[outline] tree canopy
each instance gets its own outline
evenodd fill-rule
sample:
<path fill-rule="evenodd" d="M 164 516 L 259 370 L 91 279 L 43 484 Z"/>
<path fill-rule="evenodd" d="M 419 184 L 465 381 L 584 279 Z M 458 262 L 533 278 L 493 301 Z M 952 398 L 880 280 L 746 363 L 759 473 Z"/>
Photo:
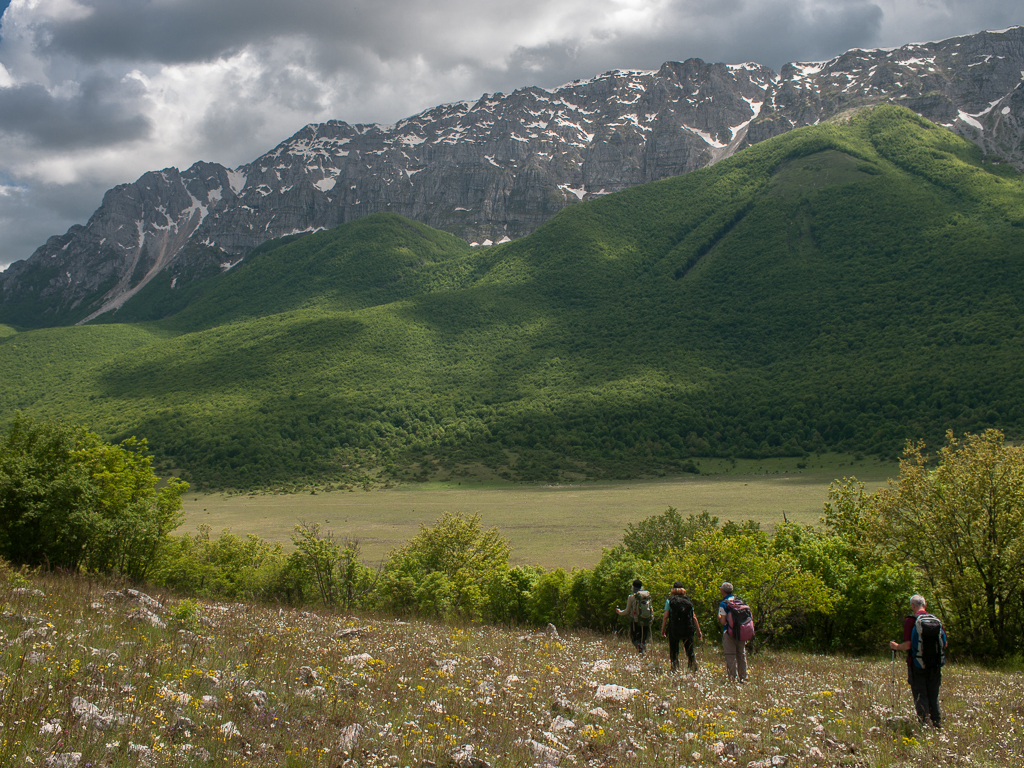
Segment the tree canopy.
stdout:
<path fill-rule="evenodd" d="M 0 442 L 0 556 L 15 564 L 121 573 L 138 580 L 146 575 L 160 544 L 182 519 L 181 497 L 189 485 L 172 477 L 159 488 L 145 440 L 129 438 L 114 446 L 83 427 L 54 421 L 38 422 L 18 413 Z"/>

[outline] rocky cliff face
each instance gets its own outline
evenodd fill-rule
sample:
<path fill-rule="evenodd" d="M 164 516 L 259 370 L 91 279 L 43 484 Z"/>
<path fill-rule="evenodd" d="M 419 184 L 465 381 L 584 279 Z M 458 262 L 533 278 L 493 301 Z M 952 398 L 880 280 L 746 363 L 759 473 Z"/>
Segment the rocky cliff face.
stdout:
<path fill-rule="evenodd" d="M 35 307 L 39 324 L 87 320 L 116 308 L 156 276 L 172 285 L 215 269 L 227 269 L 267 239 L 331 227 L 374 212 L 393 211 L 484 245 L 527 235 L 568 204 L 704 167 L 747 146 L 797 127 L 821 122 L 853 109 L 884 102 L 898 103 L 974 141 L 991 156 L 1024 169 L 1024 27 L 889 50 L 853 50 L 825 63 L 785 65 L 780 74 L 754 63 L 732 66 L 694 60 L 665 64 L 657 72 L 615 71 L 553 90 L 530 88 L 434 108 L 393 125 L 351 125 L 338 121 L 308 126 L 251 164 L 233 170 L 201 162 L 182 172 L 168 168 L 109 191 L 90 221 L 46 242 L 30 259 L 13 264 L 0 278 L 0 305 Z"/>

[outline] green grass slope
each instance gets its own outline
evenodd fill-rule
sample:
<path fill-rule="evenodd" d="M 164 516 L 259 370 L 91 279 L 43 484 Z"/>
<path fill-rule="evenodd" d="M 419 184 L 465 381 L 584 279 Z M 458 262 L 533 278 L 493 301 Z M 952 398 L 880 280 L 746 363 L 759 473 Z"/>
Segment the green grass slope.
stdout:
<path fill-rule="evenodd" d="M 893 455 L 908 438 L 940 439 L 943 431 L 1001 427 L 1013 435 L 1024 433 L 1021 307 L 1024 296 L 1024 199 L 1020 176 L 984 165 L 974 146 L 900 108 L 880 107 L 842 124 L 802 129 L 750 148 L 712 168 L 570 207 L 527 239 L 476 251 L 448 236 L 394 216 L 375 216 L 270 249 L 208 285 L 200 297 L 160 325 L 168 339 L 94 360 L 72 396 L 58 387 L 31 400 L 26 411 L 94 420 L 116 403 L 120 429 L 148 437 L 160 457 L 203 485 L 241 487 L 295 481 L 355 481 L 382 474 L 406 477 L 480 464 L 516 478 L 619 477 L 687 470 L 694 458 L 793 456 L 834 449 Z M 15 386 L 27 377 L 15 372 L 0 375 Z M 30 345 L 39 331 L 12 337 Z"/>

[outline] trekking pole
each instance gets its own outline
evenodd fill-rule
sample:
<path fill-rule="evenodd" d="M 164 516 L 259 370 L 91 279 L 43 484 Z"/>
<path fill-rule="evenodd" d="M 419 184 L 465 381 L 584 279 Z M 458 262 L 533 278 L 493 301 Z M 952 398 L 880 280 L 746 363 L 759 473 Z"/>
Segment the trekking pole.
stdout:
<path fill-rule="evenodd" d="M 892 699 L 892 712 L 894 716 L 896 713 L 896 701 L 897 697 L 896 692 L 896 680 L 895 667 L 896 653 L 893 649 L 891 652 L 892 659 L 891 663 L 892 681 L 891 687 Z"/>

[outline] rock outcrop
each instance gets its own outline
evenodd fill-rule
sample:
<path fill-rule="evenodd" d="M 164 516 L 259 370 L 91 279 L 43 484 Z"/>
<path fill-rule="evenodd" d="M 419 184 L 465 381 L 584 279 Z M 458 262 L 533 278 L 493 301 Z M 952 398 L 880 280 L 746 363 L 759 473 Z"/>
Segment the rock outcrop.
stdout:
<path fill-rule="evenodd" d="M 110 190 L 88 223 L 51 238 L 27 260 L 13 264 L 0 277 L 0 307 L 22 307 L 23 324 L 42 325 L 85 321 L 117 308 L 154 278 L 174 287 L 233 266 L 266 240 L 333 227 L 377 211 L 395 212 L 483 245 L 527 235 L 569 204 L 711 165 L 744 147 L 798 127 L 816 124 L 859 108 L 885 102 L 903 105 L 977 143 L 990 157 L 1024 169 L 1024 26 L 891 50 L 851 50 L 828 62 L 786 64 L 780 74 L 757 64 L 709 64 L 697 59 L 665 64 L 657 71 L 615 71 L 550 90 L 533 87 L 434 108 L 392 125 L 352 125 L 339 121 L 307 126 L 256 161 L 233 170 L 202 162 L 181 173 L 171 167 Z"/>

